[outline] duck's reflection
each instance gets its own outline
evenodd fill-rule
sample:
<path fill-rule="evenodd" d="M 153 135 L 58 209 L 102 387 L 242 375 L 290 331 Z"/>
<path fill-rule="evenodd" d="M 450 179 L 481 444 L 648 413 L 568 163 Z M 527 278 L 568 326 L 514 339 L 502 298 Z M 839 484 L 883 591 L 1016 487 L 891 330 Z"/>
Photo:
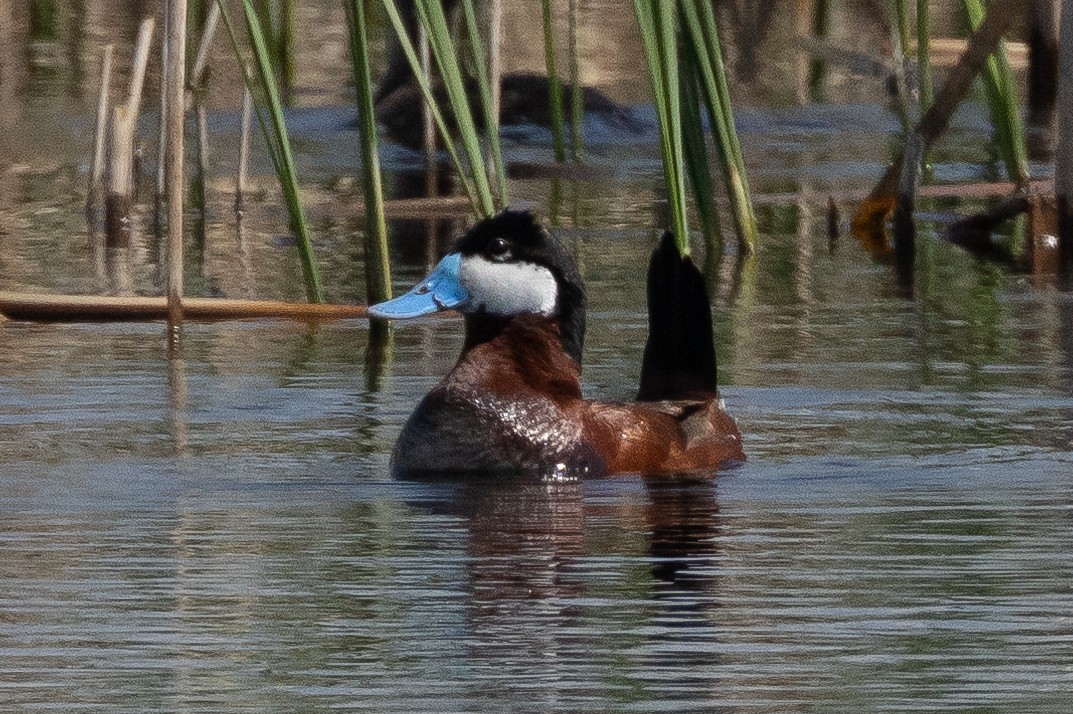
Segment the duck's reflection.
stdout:
<path fill-rule="evenodd" d="M 714 481 L 681 481 L 656 478 L 649 478 L 645 483 L 650 502 L 646 513 L 650 539 L 650 550 L 654 595 L 667 600 L 683 599 L 690 600 L 697 594 L 708 596 L 713 592 L 719 531 L 719 512 Z"/>
<path fill-rule="evenodd" d="M 650 502 L 646 512 L 650 537 L 649 548 L 654 606 L 646 630 L 649 635 L 640 650 L 644 655 L 637 664 L 636 676 L 668 703 L 679 699 L 682 709 L 710 695 L 718 686 L 718 670 L 721 633 L 716 615 L 719 576 L 718 563 L 721 525 L 714 481 L 670 481 L 666 479 L 648 479 L 646 485 Z"/>
<path fill-rule="evenodd" d="M 459 482 L 445 507 L 466 524 L 466 587 L 469 593 L 462 627 L 471 661 L 496 669 L 486 686 L 513 689 L 528 686 L 511 674 L 537 678 L 545 688 L 563 682 L 562 696 L 574 696 L 564 688 L 578 683 L 578 668 L 617 671 L 616 677 L 642 681 L 671 695 L 681 687 L 695 696 L 704 672 L 682 665 L 710 661 L 716 566 L 719 530 L 715 483 L 626 479 L 597 482 L 544 483 L 531 481 L 484 479 Z M 608 692 L 592 692 L 588 695 L 606 697 Z"/>
<path fill-rule="evenodd" d="M 457 505 L 468 522 L 469 537 L 467 552 L 470 559 L 469 583 L 473 596 L 473 619 L 495 618 L 501 615 L 514 616 L 524 609 L 523 601 L 559 601 L 581 595 L 585 587 L 573 566 L 584 554 L 584 513 L 581 483 L 575 482 L 541 482 L 530 480 L 489 482 L 469 481 L 458 492 Z"/>

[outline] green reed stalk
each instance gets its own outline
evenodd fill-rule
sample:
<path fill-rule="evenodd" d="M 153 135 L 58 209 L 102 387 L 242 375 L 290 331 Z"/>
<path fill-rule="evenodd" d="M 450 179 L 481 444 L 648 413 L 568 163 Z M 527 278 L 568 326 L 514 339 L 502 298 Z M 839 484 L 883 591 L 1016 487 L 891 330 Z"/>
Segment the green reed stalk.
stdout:
<path fill-rule="evenodd" d="M 549 85 L 549 96 L 551 119 L 551 127 L 554 155 L 557 162 L 565 162 L 564 132 L 565 122 L 562 90 L 558 77 L 556 66 L 553 19 L 552 15 L 551 0 L 542 0 L 542 7 L 544 42 L 546 69 Z"/>
<path fill-rule="evenodd" d="M 894 0 L 894 10 L 897 36 L 900 42 L 901 47 L 902 57 L 895 58 L 899 61 L 904 62 L 907 55 L 911 35 L 910 30 L 909 9 L 908 0 Z"/>
<path fill-rule="evenodd" d="M 478 189 L 468 175 L 452 135 L 437 101 L 428 78 L 425 74 L 419 57 L 396 5 L 394 0 L 382 0 L 383 5 L 394 28 L 404 54 L 411 67 L 413 74 L 448 154 L 454 166 L 465 194 L 470 201 L 476 215 L 481 216 L 492 215 L 484 207 L 491 199 L 485 200 L 478 195 Z"/>
<path fill-rule="evenodd" d="M 498 139 L 500 130 L 499 118 L 492 95 L 491 75 L 485 47 L 480 34 L 473 0 L 463 0 L 463 6 L 471 52 L 476 70 L 480 99 L 485 122 L 485 130 L 488 137 L 489 151 L 491 155 L 501 206 L 507 206 L 510 202 L 505 167 L 502 155 L 501 143 Z"/>
<path fill-rule="evenodd" d="M 676 31 L 678 6 L 676 2 L 664 3 L 659 0 L 634 0 L 635 13 L 641 30 L 641 35 L 654 92 L 654 101 L 660 128 L 660 143 L 675 241 L 681 255 L 686 256 L 690 254 L 684 171 L 681 112 L 678 71 L 679 65 Z"/>
<path fill-rule="evenodd" d="M 273 8 L 274 0 L 256 0 L 256 8 L 265 39 L 265 43 L 269 50 L 269 55 L 273 62 L 274 70 L 278 79 L 282 78 L 282 70 L 278 54 L 279 45 Z"/>
<path fill-rule="evenodd" d="M 420 19 L 427 31 L 432 52 L 438 66 L 459 131 L 466 157 L 470 165 L 473 180 L 486 215 L 492 215 L 497 208 L 489 183 L 479 139 L 470 104 L 458 53 L 454 45 L 441 0 L 415 0 L 415 5 Z"/>
<path fill-rule="evenodd" d="M 283 106 L 290 106 L 296 77 L 295 0 L 255 0 L 255 6 L 276 77 L 279 84 Z"/>
<path fill-rule="evenodd" d="M 209 0 L 189 0 L 188 5 L 188 19 L 189 29 L 193 30 L 195 34 L 204 34 L 206 23 L 210 10 L 216 3 Z"/>
<path fill-rule="evenodd" d="M 413 0 L 418 16 L 428 35 L 431 51 L 438 67 L 457 126 L 480 208 L 479 216 L 490 216 L 496 212 L 496 204 L 485 168 L 479 139 L 466 89 L 458 54 L 451 36 L 441 0 Z M 498 141 L 498 135 L 488 137 L 488 141 Z M 385 4 L 394 4 L 394 0 L 385 0 Z"/>
<path fill-rule="evenodd" d="M 283 112 L 279 90 L 272 67 L 264 33 L 252 0 L 243 0 L 243 8 L 257 76 L 251 76 L 242 55 L 237 35 L 224 1 L 219 0 L 222 18 L 230 36 L 246 86 L 254 96 L 260 95 L 260 100 L 256 102 L 255 112 L 278 178 L 290 219 L 291 228 L 295 233 L 308 301 L 316 303 L 324 302 L 323 291 L 309 231 L 301 201 L 295 165 Z"/>
<path fill-rule="evenodd" d="M 279 75 L 284 94 L 288 102 L 292 101 L 292 95 L 296 80 L 296 35 L 295 26 L 296 22 L 295 11 L 296 0 L 279 0 L 280 4 L 279 17 L 279 26 L 275 34 L 275 50 L 279 65 Z"/>
<path fill-rule="evenodd" d="M 344 5 L 347 21 L 351 60 L 357 97 L 365 204 L 365 271 L 368 303 L 373 304 L 391 299 L 391 272 L 378 147 L 377 131 L 373 101 L 373 85 L 371 76 L 367 25 L 363 0 L 345 0 Z"/>
<path fill-rule="evenodd" d="M 481 58 L 477 63 L 483 79 L 478 79 L 482 105 L 485 109 L 486 121 L 491 128 L 487 136 L 501 193 L 498 204 L 492 192 L 459 59 L 440 0 L 414 0 L 419 20 L 427 35 L 432 55 L 436 62 L 458 130 L 463 152 L 459 152 L 430 85 L 421 68 L 421 64 L 394 0 L 381 0 L 394 27 L 407 60 L 410 64 L 446 148 L 455 166 L 461 181 L 478 217 L 490 216 L 505 205 L 508 199 L 498 131 L 498 118 L 491 108 L 493 103 L 483 47 L 478 32 L 470 32 L 471 51 Z M 475 16 L 470 8 L 466 22 L 476 27 Z"/>
<path fill-rule="evenodd" d="M 891 7 L 890 32 L 895 90 L 892 94 L 891 101 L 902 129 L 903 137 L 908 137 L 913 127 L 912 109 L 910 104 L 907 77 L 909 29 L 909 20 L 907 0 L 894 0 Z"/>
<path fill-rule="evenodd" d="M 570 100 L 571 108 L 571 148 L 572 157 L 575 162 L 580 162 L 584 149 L 584 134 L 583 130 L 584 114 L 583 91 L 580 74 L 580 63 L 578 39 L 578 30 L 579 0 L 570 0 L 569 13 L 569 49 L 570 59 L 569 64 L 571 84 Z"/>
<path fill-rule="evenodd" d="M 746 250 L 754 251 L 759 235 L 745 166 L 732 109 L 726 72 L 714 13 L 711 3 L 704 0 L 680 0 L 688 38 L 697 62 L 698 77 L 714 134 L 718 160 L 722 171 L 738 237 Z"/>
<path fill-rule="evenodd" d="M 824 86 L 827 74 L 827 61 L 822 55 L 817 55 L 811 60 L 809 72 L 808 83 L 810 96 L 813 102 L 820 102 L 824 100 Z M 814 0 L 812 22 L 812 37 L 819 39 L 826 39 L 830 32 L 831 16 L 831 0 Z"/>
<path fill-rule="evenodd" d="M 917 41 L 918 71 L 921 111 L 926 112 L 931 106 L 934 100 L 934 84 L 930 56 L 930 12 L 928 0 L 917 0 Z"/>
<path fill-rule="evenodd" d="M 686 168 L 709 255 L 713 255 L 721 244 L 721 228 L 714 196 L 714 184 L 711 172 L 707 142 L 703 128 L 701 103 L 696 59 L 691 46 L 687 44 L 683 47 L 682 76 L 680 85 L 681 91 L 682 121 Z"/>
<path fill-rule="evenodd" d="M 985 79 L 992 120 L 996 134 L 996 142 L 1010 177 L 1018 186 L 1026 186 L 1030 178 L 1027 148 L 1023 123 L 1021 118 L 1016 86 L 1004 41 L 1000 41 L 998 49 L 988 58 Z M 982 0 L 963 0 L 963 5 L 971 28 L 974 32 L 982 23 L 987 13 Z"/>

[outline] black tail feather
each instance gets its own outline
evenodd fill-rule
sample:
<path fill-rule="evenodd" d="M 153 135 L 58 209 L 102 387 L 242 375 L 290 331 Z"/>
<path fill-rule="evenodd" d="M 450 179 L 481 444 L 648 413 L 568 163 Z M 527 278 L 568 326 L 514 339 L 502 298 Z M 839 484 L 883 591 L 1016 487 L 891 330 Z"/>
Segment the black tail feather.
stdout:
<path fill-rule="evenodd" d="M 690 258 L 681 256 L 670 232 L 665 232 L 650 261 L 647 286 L 648 294 L 649 334 L 644 351 L 638 400 L 645 401 L 694 398 L 714 395 L 716 391 L 717 369 L 712 326 L 712 313 L 704 278 Z"/>

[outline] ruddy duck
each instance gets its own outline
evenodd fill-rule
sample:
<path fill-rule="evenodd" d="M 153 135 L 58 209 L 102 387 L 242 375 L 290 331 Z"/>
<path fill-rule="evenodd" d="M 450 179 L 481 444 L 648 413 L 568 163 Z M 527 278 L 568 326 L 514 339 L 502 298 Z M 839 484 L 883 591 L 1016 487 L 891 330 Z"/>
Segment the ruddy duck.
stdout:
<path fill-rule="evenodd" d="M 393 470 L 402 475 L 429 475 L 448 472 L 527 473 L 553 477 L 598 476 L 621 473 L 662 474 L 710 471 L 744 458 L 739 430 L 718 396 L 710 306 L 702 275 L 688 258 L 681 258 L 671 235 L 666 232 L 651 259 L 648 280 L 650 334 L 645 348 L 638 401 L 630 403 L 588 401 L 582 398 L 580 381 L 586 302 L 584 286 L 570 254 L 526 212 L 507 211 L 476 224 L 426 279 L 404 296 L 370 307 L 371 317 L 401 320 L 453 308 L 464 315 L 465 337 L 462 352 L 452 371 L 423 399 L 402 430 L 392 455 Z"/>
<path fill-rule="evenodd" d="M 412 68 L 397 38 L 392 34 L 387 67 L 378 83 L 374 98 L 377 119 L 384 126 L 387 136 L 396 142 L 413 149 L 422 148 L 424 132 L 421 108 L 424 98 L 414 78 Z M 503 127 L 528 124 L 550 128 L 552 121 L 550 108 L 553 85 L 549 77 L 526 72 L 504 73 L 500 80 L 499 123 Z M 582 85 L 581 90 L 582 107 L 586 113 L 598 117 L 616 131 L 641 132 L 645 127 L 628 108 L 617 103 L 599 89 Z M 406 0 L 398 5 L 407 34 L 414 43 L 418 35 L 418 14 L 413 0 Z M 463 82 L 477 126 L 483 128 L 484 120 L 478 85 L 475 79 L 468 77 Z M 557 87 L 565 99 L 571 96 L 573 84 L 556 79 Z M 439 107 L 446 104 L 446 92 L 441 83 L 433 87 Z M 442 0 L 443 10 L 448 17 L 458 8 L 458 0 Z M 453 116 L 447 111 L 446 120 L 451 131 L 457 132 Z"/>
<path fill-rule="evenodd" d="M 520 72 L 502 75 L 501 82 L 499 124 L 504 127 L 529 124 L 546 128 L 551 128 L 552 118 L 550 108 L 552 85 L 548 77 L 532 73 Z M 375 107 L 378 120 L 383 126 L 388 137 L 395 142 L 412 149 L 423 148 L 424 128 L 420 109 L 424 99 L 418 86 L 411 80 L 401 84 L 377 100 Z M 611 129 L 637 135 L 645 129 L 643 122 L 635 117 L 630 109 L 616 102 L 603 92 L 593 87 L 582 86 L 582 107 L 586 114 L 596 117 Z M 483 130 L 484 116 L 479 97 L 479 88 L 475 79 L 467 78 L 464 84 L 476 125 Z M 433 87 L 438 106 L 445 106 L 447 99 L 446 91 L 440 83 Z M 570 97 L 573 85 L 557 79 L 563 98 Z M 445 120 L 452 134 L 458 133 L 454 116 L 449 113 Z"/>

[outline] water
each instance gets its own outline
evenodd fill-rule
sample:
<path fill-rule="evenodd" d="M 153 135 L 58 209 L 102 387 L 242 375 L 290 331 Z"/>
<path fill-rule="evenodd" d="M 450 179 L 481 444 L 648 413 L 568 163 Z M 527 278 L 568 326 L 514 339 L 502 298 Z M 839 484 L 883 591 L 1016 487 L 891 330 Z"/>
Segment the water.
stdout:
<path fill-rule="evenodd" d="M 258 323 L 188 326 L 182 363 L 168 365 L 158 326 L 4 326 L 0 386 L 0 614 L 0 690 L 18 711 L 278 711 L 312 710 L 421 711 L 936 711 L 1066 711 L 1073 700 L 1073 582 L 1070 370 L 1049 315 L 1065 298 L 1006 281 L 996 293 L 999 317 L 979 341 L 998 343 L 998 359 L 981 355 L 966 314 L 919 316 L 920 307 L 853 284 L 893 278 L 854 255 L 856 271 L 820 254 L 814 279 L 826 295 L 808 309 L 777 304 L 782 281 L 758 281 L 755 304 L 724 303 L 719 322 L 752 324 L 743 342 L 723 341 L 724 395 L 741 422 L 750 462 L 707 483 L 669 483 L 633 477 L 569 484 L 487 481 L 399 482 L 387 473 L 389 448 L 409 410 L 452 360 L 460 338 L 456 321 L 433 321 L 397 329 L 394 359 L 378 386 L 371 384 L 363 365 L 367 334 L 357 322 L 322 326 Z M 643 314 L 618 281 L 642 259 L 622 259 L 621 246 L 592 240 L 585 255 L 595 313 L 587 355 L 587 388 L 595 397 L 627 398 L 638 367 Z"/>
<path fill-rule="evenodd" d="M 763 231 L 759 256 L 736 271 L 734 253 L 711 268 L 723 396 L 740 421 L 749 462 L 706 481 L 670 482 L 631 476 L 577 483 L 451 479 L 429 483 L 394 480 L 387 466 L 394 439 L 413 406 L 454 360 L 461 338 L 457 320 L 428 320 L 398 327 L 388 362 L 372 360 L 366 325 L 356 321 L 312 326 L 266 321 L 186 326 L 180 360 L 167 359 L 161 325 L 0 325 L 0 709 L 7 711 L 324 711 L 1068 712 L 1073 704 L 1073 303 L 1044 276 L 1020 276 L 978 263 L 941 239 L 943 222 L 980 204 L 923 201 L 919 268 L 912 299 L 848 237 L 832 245 L 826 233 L 825 200 L 869 185 L 887 160 L 897 122 L 856 82 L 835 78 L 843 105 L 781 106 L 794 87 L 768 75 L 769 102 L 746 102 L 739 114 Z M 660 215 L 658 151 L 648 109 L 639 107 L 640 133 L 622 135 L 589 125 L 592 173 L 554 181 L 531 169 L 511 181 L 514 195 L 550 221 L 577 257 L 590 291 L 584 380 L 587 395 L 628 400 L 636 387 L 646 323 L 639 283 Z M 63 88 L 96 85 L 32 65 L 0 112 L 11 124 L 0 159 L 0 289 L 98 292 L 109 278 L 81 219 L 90 108 Z M 216 169 L 204 250 L 193 250 L 186 282 L 194 293 L 301 298 L 302 286 L 263 154 L 244 236 L 237 235 L 229 212 L 235 112 L 225 105 L 210 115 Z M 306 197 L 331 298 L 363 300 L 355 150 L 343 98 L 298 92 L 302 107 L 291 115 Z M 999 174 L 988 154 L 986 112 L 977 102 L 964 111 L 933 159 L 938 181 L 971 181 Z M 460 220 L 426 246 L 424 223 L 393 223 L 397 287 L 419 279 Z M 538 167 L 550 154 L 546 132 L 525 126 L 507 137 L 508 161 Z M 156 245 L 142 232 L 131 254 L 132 285 L 156 291 Z M 323 3 L 304 9 L 313 47 L 331 48 L 339 31 Z M 388 181 L 399 192 L 419 156 L 387 146 Z M 613 66 L 605 86 L 628 99 L 633 68 Z M 325 69 L 300 58 L 299 86 L 317 86 Z M 97 39 L 77 50 L 93 57 Z"/>

